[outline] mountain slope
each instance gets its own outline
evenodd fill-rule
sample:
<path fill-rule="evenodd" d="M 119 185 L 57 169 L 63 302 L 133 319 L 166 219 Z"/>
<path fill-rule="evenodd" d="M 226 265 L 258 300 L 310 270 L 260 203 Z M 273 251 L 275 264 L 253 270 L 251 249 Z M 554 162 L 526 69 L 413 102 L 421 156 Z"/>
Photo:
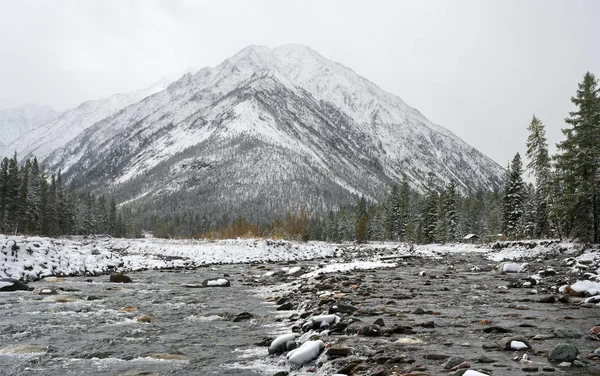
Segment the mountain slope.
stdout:
<path fill-rule="evenodd" d="M 179 77 L 170 76 L 162 79 L 144 89 L 125 94 L 116 94 L 106 98 L 84 102 L 80 105 L 64 112 L 45 122 L 38 123 L 36 127 L 31 127 L 17 137 L 0 147 L 0 155 L 6 156 L 11 155 L 16 151 L 20 159 L 25 159 L 35 156 L 40 160 L 44 159 L 47 155 L 65 145 L 95 123 L 112 116 L 124 108 L 164 89 Z"/>
<path fill-rule="evenodd" d="M 17 108 L 4 110 L 0 111 L 0 148 L 16 140 L 29 131 L 53 120 L 60 114 L 48 106 L 42 106 L 29 104 Z"/>
<path fill-rule="evenodd" d="M 288 45 L 273 49 L 252 45 L 214 68 L 204 68 L 193 75 L 187 74 L 164 90 L 127 107 L 89 128 L 62 148 L 50 154 L 43 162 L 53 170 L 60 169 L 79 186 L 94 189 L 111 190 L 122 202 L 134 200 L 149 211 L 200 209 L 206 214 L 238 213 L 260 220 L 305 204 L 312 210 L 322 212 L 334 206 L 354 201 L 360 193 L 377 201 L 406 173 L 415 189 L 421 189 L 428 173 L 433 172 L 440 184 L 456 179 L 463 188 L 498 189 L 503 175 L 502 168 L 444 128 L 432 123 L 397 97 L 387 93 L 342 65 L 330 61 L 304 46 Z"/>

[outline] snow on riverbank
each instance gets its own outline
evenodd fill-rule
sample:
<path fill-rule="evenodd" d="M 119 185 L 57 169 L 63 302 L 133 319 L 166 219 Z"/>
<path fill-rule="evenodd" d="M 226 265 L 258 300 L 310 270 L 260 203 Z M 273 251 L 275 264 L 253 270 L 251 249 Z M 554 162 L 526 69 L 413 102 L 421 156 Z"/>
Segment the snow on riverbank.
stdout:
<path fill-rule="evenodd" d="M 403 243 L 371 243 L 362 245 L 315 242 L 304 243 L 256 239 L 238 239 L 214 241 L 198 240 L 175 240 L 148 238 L 142 239 L 115 239 L 108 237 L 77 237 L 56 239 L 40 237 L 6 236 L 0 234 L 0 278 L 12 278 L 24 280 L 34 280 L 47 276 L 94 275 L 117 271 L 194 267 L 215 264 L 280 262 L 330 258 L 339 258 L 319 269 L 310 270 L 304 277 L 311 277 L 324 273 L 334 273 L 354 269 L 370 269 L 396 267 L 396 258 L 412 257 L 443 258 L 446 254 L 477 253 L 494 262 L 525 260 L 541 256 L 578 255 L 577 265 L 595 266 L 600 258 L 600 252 L 597 248 L 584 251 L 581 245 L 554 241 L 539 241 L 498 243 L 492 246 L 481 244 L 414 245 Z M 338 259 L 343 256 L 346 262 Z"/>
<path fill-rule="evenodd" d="M 108 237 L 79 237 L 54 239 L 41 237 L 8 236 L 0 235 L 0 278 L 12 278 L 24 280 L 34 280 L 49 276 L 97 275 L 115 271 L 193 267 L 214 264 L 276 262 L 279 261 L 296 261 L 332 257 L 342 254 L 332 245 L 318 242 L 302 243 L 283 241 L 244 239 L 216 241 L 148 239 L 115 239 Z"/>

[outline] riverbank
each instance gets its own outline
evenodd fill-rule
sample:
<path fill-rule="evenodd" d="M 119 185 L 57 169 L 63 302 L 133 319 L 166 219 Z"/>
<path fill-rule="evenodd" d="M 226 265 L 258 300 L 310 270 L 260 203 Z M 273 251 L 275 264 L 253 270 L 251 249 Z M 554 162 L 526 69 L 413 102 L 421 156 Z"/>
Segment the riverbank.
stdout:
<path fill-rule="evenodd" d="M 267 358 L 267 364 L 281 366 L 275 375 L 367 375 L 388 376 L 411 375 L 501 375 L 556 374 L 600 375 L 600 343 L 596 332 L 600 332 L 600 300 L 595 289 L 600 281 L 600 253 L 597 249 L 553 242 L 502 243 L 494 249 L 463 245 L 418 247 L 397 249 L 397 245 L 371 245 L 345 248 L 346 262 L 368 256 L 383 260 L 396 262 L 396 266 L 373 270 L 349 270 L 332 273 L 309 271 L 288 283 L 268 299 L 289 313 L 283 317 L 282 328 L 273 335 L 297 333 L 296 345 L 323 342 L 323 349 L 301 364 L 294 363 L 288 352 Z M 578 349 L 575 358 L 548 356 L 557 346 L 561 349 Z M 588 287 L 577 292 L 566 287 L 579 285 Z M 330 264 L 316 270 L 333 270 Z"/>
<path fill-rule="evenodd" d="M 81 237 L 59 238 L 12 236 L 0 235 L 0 278 L 11 278 L 24 281 L 34 281 L 45 277 L 92 276 L 117 272 L 170 269 L 191 269 L 211 265 L 259 263 L 320 259 L 342 256 L 337 246 L 320 242 L 303 243 L 297 242 L 254 239 L 219 240 L 220 241 L 147 239 L 118 239 L 107 237 Z"/>

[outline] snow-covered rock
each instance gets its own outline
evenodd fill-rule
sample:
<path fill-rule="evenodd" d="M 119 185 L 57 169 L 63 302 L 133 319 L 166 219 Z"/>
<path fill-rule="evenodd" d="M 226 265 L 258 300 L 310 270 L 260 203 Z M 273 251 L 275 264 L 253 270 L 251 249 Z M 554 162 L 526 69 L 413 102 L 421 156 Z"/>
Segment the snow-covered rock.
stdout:
<path fill-rule="evenodd" d="M 322 340 L 317 340 L 313 341 L 307 341 L 298 348 L 289 352 L 287 356 L 289 362 L 299 366 L 301 366 L 317 358 L 323 349 L 325 345 Z"/>
<path fill-rule="evenodd" d="M 299 335 L 295 333 L 291 333 L 289 334 L 285 334 L 279 336 L 273 340 L 269 347 L 269 354 L 276 354 L 285 352 L 287 349 L 287 343 L 295 340 Z"/>

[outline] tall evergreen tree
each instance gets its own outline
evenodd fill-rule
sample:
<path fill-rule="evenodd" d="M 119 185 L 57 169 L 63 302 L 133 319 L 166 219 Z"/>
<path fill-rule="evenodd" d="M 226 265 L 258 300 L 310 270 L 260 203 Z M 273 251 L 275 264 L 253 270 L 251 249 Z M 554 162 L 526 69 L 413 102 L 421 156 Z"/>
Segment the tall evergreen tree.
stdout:
<path fill-rule="evenodd" d="M 524 183 L 522 177 L 522 164 L 520 154 L 518 152 L 511 162 L 506 188 L 503 213 L 505 226 L 504 233 L 510 238 L 517 238 L 521 235 L 523 210 L 525 191 Z"/>
<path fill-rule="evenodd" d="M 453 242 L 457 240 L 458 236 L 457 198 L 456 184 L 452 180 L 446 187 L 446 188 L 440 199 L 440 209 L 436 233 L 436 237 L 439 242 Z"/>
<path fill-rule="evenodd" d="M 429 174 L 427 181 L 425 195 L 423 205 L 422 228 L 422 242 L 427 243 L 432 243 L 436 241 L 436 232 L 438 219 L 439 201 L 439 195 L 434 182 L 434 178 L 433 174 Z"/>
<path fill-rule="evenodd" d="M 20 172 L 18 167 L 17 154 L 15 153 L 13 158 L 9 160 L 8 167 L 8 172 L 6 186 L 6 203 L 5 222 L 6 224 L 5 231 L 14 232 L 18 231 L 19 217 L 21 213 L 20 204 L 21 204 L 20 193 Z"/>
<path fill-rule="evenodd" d="M 398 229 L 399 239 L 406 242 L 406 231 L 408 223 L 410 216 L 410 198 L 411 190 L 408 181 L 407 175 L 403 173 L 403 177 L 400 189 L 398 200 Z"/>
<path fill-rule="evenodd" d="M 578 87 L 577 94 L 570 99 L 578 109 L 570 113 L 570 117 L 564 120 L 572 127 L 562 130 L 567 139 L 557 145 L 560 152 L 556 159 L 556 169 L 563 188 L 561 201 L 557 204 L 561 206 L 560 210 L 572 218 L 573 232 L 574 236 L 584 241 L 592 241 L 596 243 L 600 241 L 599 227 L 600 223 L 600 97 L 597 82 L 593 74 L 587 72 Z"/>
<path fill-rule="evenodd" d="M 527 167 L 532 175 L 534 175 L 536 181 L 534 195 L 534 201 L 532 204 L 535 208 L 536 215 L 534 219 L 534 236 L 538 237 L 543 236 L 549 236 L 549 232 L 550 228 L 548 220 L 548 206 L 551 199 L 551 189 L 550 184 L 551 168 L 545 129 L 543 123 L 534 115 L 531 122 L 528 127 L 529 135 L 527 141 L 527 157 L 529 161 Z"/>

